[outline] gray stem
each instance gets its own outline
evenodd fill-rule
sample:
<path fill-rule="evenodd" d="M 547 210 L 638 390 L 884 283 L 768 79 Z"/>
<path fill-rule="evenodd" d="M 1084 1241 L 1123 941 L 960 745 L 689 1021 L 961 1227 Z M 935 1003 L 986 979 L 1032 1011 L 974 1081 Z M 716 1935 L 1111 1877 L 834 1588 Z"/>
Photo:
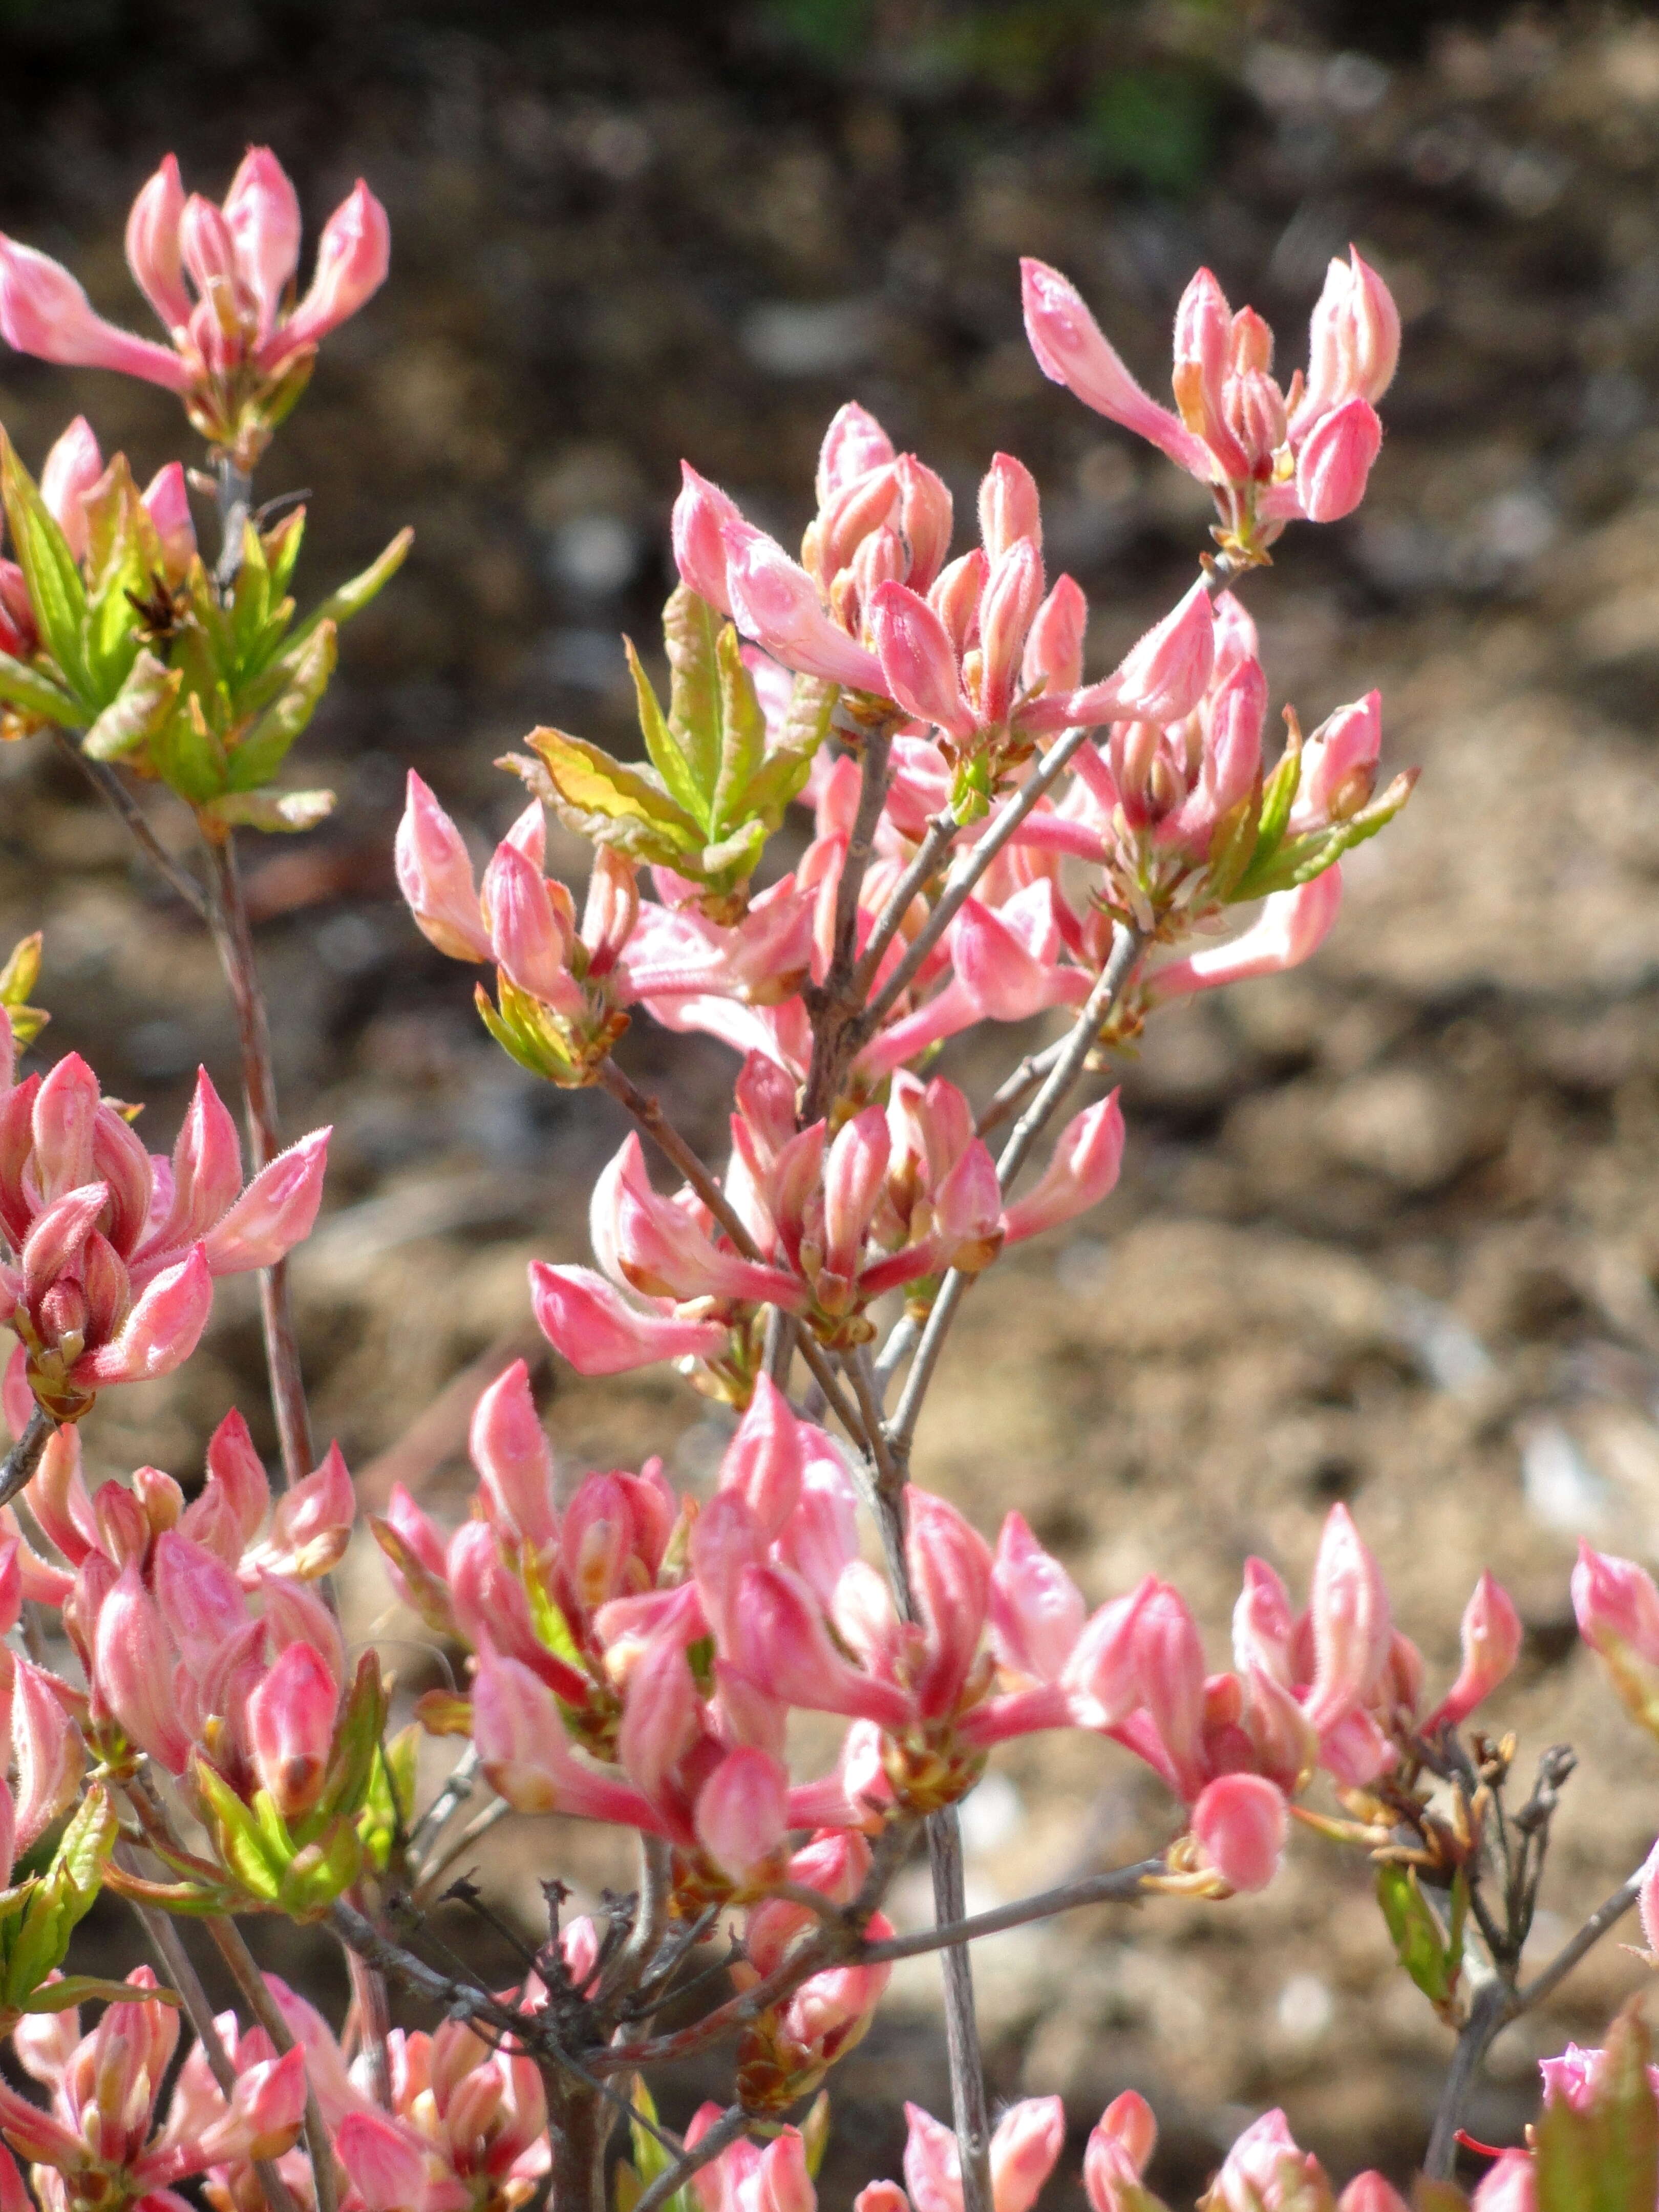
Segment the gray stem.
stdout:
<path fill-rule="evenodd" d="M 37 1470 L 46 1445 L 59 1426 L 38 1404 L 33 1407 L 21 1437 L 12 1445 L 0 1466 L 0 1506 L 9 1503 L 25 1488 Z"/>

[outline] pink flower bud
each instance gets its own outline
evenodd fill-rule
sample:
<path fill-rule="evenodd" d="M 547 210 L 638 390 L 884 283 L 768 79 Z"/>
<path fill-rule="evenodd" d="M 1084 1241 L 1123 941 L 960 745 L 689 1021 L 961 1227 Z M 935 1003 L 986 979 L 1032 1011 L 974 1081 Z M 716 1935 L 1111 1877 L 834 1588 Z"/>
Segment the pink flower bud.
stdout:
<path fill-rule="evenodd" d="M 1321 945 L 1335 921 L 1342 894 L 1340 862 L 1294 890 L 1274 893 L 1266 901 L 1256 921 L 1237 939 L 1164 966 L 1147 979 L 1148 997 L 1158 1002 L 1293 968 L 1310 957 Z"/>
<path fill-rule="evenodd" d="M 95 435 L 84 416 L 76 416 L 54 443 L 43 463 L 40 482 L 40 497 L 59 526 L 76 561 L 85 559 L 89 528 L 83 500 L 102 477 L 104 464 Z"/>
<path fill-rule="evenodd" d="M 837 492 L 873 470 L 895 461 L 893 443 L 875 417 L 856 402 L 848 402 L 834 416 L 821 446 L 816 479 L 816 498 L 821 509 Z"/>
<path fill-rule="evenodd" d="M 726 1755 L 697 1796 L 695 1815 L 697 1840 L 713 1860 L 735 1879 L 744 1883 L 771 1879 L 788 1830 L 787 1770 L 763 1751 L 742 1747 Z"/>
<path fill-rule="evenodd" d="M 1343 2191 L 1338 2202 L 1337 2212 L 1411 2212 L 1411 2208 L 1380 2172 L 1369 2169 L 1356 2177 Z"/>
<path fill-rule="evenodd" d="M 967 1273 L 978 1273 L 996 1257 L 1003 1242 L 1002 1196 L 995 1164 L 985 1143 L 972 1139 L 933 1192 L 933 1235 L 938 1264 L 956 1267 Z M 912 1259 L 921 1248 L 911 1247 L 908 1255 Z"/>
<path fill-rule="evenodd" d="M 274 334 L 261 352 L 260 367 L 271 372 L 301 347 L 314 343 L 362 307 L 384 281 L 389 264 L 389 227 L 384 209 L 360 178 L 352 192 L 331 216 L 319 240 L 312 284 L 292 316 Z"/>
<path fill-rule="evenodd" d="M 1101 1732 L 1118 1726 L 1142 1700 L 1142 1649 L 1139 1629 L 1140 1612 L 1160 1587 L 1150 1575 L 1132 1592 L 1098 1608 L 1085 1626 L 1064 1667 L 1061 1680 L 1073 1725 Z"/>
<path fill-rule="evenodd" d="M 1372 792 L 1382 743 L 1381 696 L 1375 689 L 1360 701 L 1338 709 L 1309 738 L 1304 749 L 1300 784 L 1289 824 L 1295 834 L 1349 818 L 1368 802 Z"/>
<path fill-rule="evenodd" d="M 269 148 L 250 148 L 239 167 L 224 203 L 223 214 L 234 244 L 238 275 L 257 304 L 258 338 L 262 341 L 269 336 L 298 264 L 301 225 L 298 198 L 291 181 Z"/>
<path fill-rule="evenodd" d="M 929 605 L 906 585 L 890 581 L 878 585 L 871 601 L 870 626 L 883 673 L 882 689 L 917 720 L 944 730 L 963 743 L 973 734 L 974 717 L 962 693 L 956 653 L 943 623 Z"/>
<path fill-rule="evenodd" d="M 988 1613 L 991 1556 L 985 1541 L 953 1506 L 928 1492 L 911 1488 L 906 1551 L 918 1613 L 928 1636 L 929 1652 L 913 1674 L 914 1694 L 924 1718 L 938 1718 L 954 1710 L 978 1651 Z"/>
<path fill-rule="evenodd" d="M 162 1251 L 204 1237 L 226 1214 L 242 1188 L 243 1163 L 235 1123 L 204 1069 L 198 1069 L 198 1081 L 172 1154 L 173 1203 L 153 1244 Z"/>
<path fill-rule="evenodd" d="M 1288 1595 L 1282 1580 L 1267 1563 L 1251 1556 L 1244 1563 L 1243 1588 L 1234 1610 L 1232 1624 L 1235 1665 L 1242 1675 L 1256 1667 L 1285 1687 L 1294 1681 L 1292 1651 L 1295 1624 Z"/>
<path fill-rule="evenodd" d="M 686 587 L 729 616 L 732 611 L 726 581 L 728 532 L 739 537 L 750 527 L 729 496 L 682 461 L 683 488 L 672 513 L 672 539 L 677 566 Z"/>
<path fill-rule="evenodd" d="M 1170 412 L 1157 404 L 1134 380 L 1102 332 L 1075 288 L 1057 270 L 1028 258 L 1021 264 L 1026 332 L 1040 368 L 1053 381 L 1064 385 L 1089 406 L 1149 441 L 1202 481 L 1208 481 L 1212 468 L 1207 447 Z"/>
<path fill-rule="evenodd" d="M 0 649 L 14 659 L 27 660 L 39 647 L 38 629 L 22 571 L 15 562 L 0 557 Z"/>
<path fill-rule="evenodd" d="M 1015 687 L 1028 633 L 1042 597 L 1044 581 L 1041 556 L 1036 543 L 1030 537 L 1018 539 L 994 562 L 979 608 L 981 661 L 979 690 L 980 720 L 993 726 L 1005 721 L 1012 710 Z"/>
<path fill-rule="evenodd" d="M 1247 459 L 1227 425 L 1224 407 L 1224 390 L 1232 344 L 1232 313 L 1219 285 L 1210 270 L 1201 268 L 1189 283 L 1178 306 L 1174 329 L 1173 386 L 1181 418 L 1187 429 L 1204 441 L 1214 459 L 1214 472 L 1224 481 L 1239 482 L 1250 474 Z"/>
<path fill-rule="evenodd" d="M 980 604 L 989 572 L 989 562 L 981 549 L 976 548 L 946 566 L 927 592 L 927 603 L 942 623 L 954 654 L 959 659 L 977 639 Z"/>
<path fill-rule="evenodd" d="M 81 1055 L 71 1052 L 52 1067 L 35 1091 L 31 1115 L 34 1173 L 40 1200 L 48 1205 L 70 1190 L 82 1188 L 94 1180 L 93 1146 L 100 1101 L 98 1080 Z"/>
<path fill-rule="evenodd" d="M 1014 456 L 998 452 L 981 484 L 977 501 L 981 541 L 988 560 L 994 565 L 1020 540 L 1028 538 L 1040 554 L 1042 541 L 1040 499 L 1036 483 L 1029 469 Z"/>
<path fill-rule="evenodd" d="M 204 1246 L 198 1243 L 185 1260 L 157 1274 L 144 1290 L 113 1341 L 83 1354 L 70 1370 L 70 1382 L 78 1387 L 100 1388 L 124 1382 L 154 1379 L 175 1370 L 195 1349 L 206 1323 L 212 1303 L 212 1280 Z"/>
<path fill-rule="evenodd" d="M 246 1419 L 234 1408 L 220 1424 L 209 1442 L 206 1456 L 210 1484 L 222 1488 L 231 1507 L 245 1542 L 252 1539 L 270 1507 L 270 1486 L 262 1463 L 254 1449 Z"/>
<path fill-rule="evenodd" d="M 196 533 L 188 502 L 185 477 L 182 465 L 174 461 L 159 471 L 142 494 L 142 502 L 157 533 L 162 560 L 164 580 L 175 589 L 184 582 L 198 550 Z"/>
<path fill-rule="evenodd" d="M 586 998 L 568 968 L 569 945 L 544 878 L 513 844 L 504 842 L 497 849 L 486 873 L 481 905 L 489 916 L 490 948 L 501 969 L 517 988 L 567 1018 L 580 1018 L 586 1011 Z"/>
<path fill-rule="evenodd" d="M 271 1267 L 309 1236 L 320 1204 L 331 1129 L 324 1127 L 300 1139 L 263 1168 L 205 1238 L 203 1247 L 211 1273 L 216 1277 Z"/>
<path fill-rule="evenodd" d="M 1643 1870 L 1638 1900 L 1639 1914 L 1650 1958 L 1659 1958 L 1659 1844 L 1656 1845 Z"/>
<path fill-rule="evenodd" d="M 1322 417 L 1310 431 L 1297 456 L 1295 488 L 1302 513 L 1311 521 L 1332 522 L 1350 514 L 1362 501 L 1371 467 L 1381 448 L 1381 422 L 1368 401 L 1355 397 Z"/>
<path fill-rule="evenodd" d="M 1510 1674 L 1520 1653 L 1523 1634 L 1520 1619 L 1505 1589 L 1487 1572 L 1483 1572 L 1464 1611 L 1461 1631 L 1462 1664 L 1455 1682 L 1433 1715 L 1423 1724 L 1425 1732 L 1444 1723 L 1456 1728 Z"/>
<path fill-rule="evenodd" d="M 460 834 L 422 779 L 411 770 L 409 774 L 406 806 L 395 840 L 395 861 L 399 886 L 421 931 L 440 951 L 455 958 L 483 963 L 493 957 L 489 938 L 483 921 L 471 862 Z"/>
<path fill-rule="evenodd" d="M 782 1392 L 763 1374 L 757 1377 L 751 1401 L 721 1462 L 719 1488 L 742 1498 L 767 1541 L 779 1538 L 795 1513 L 800 1501 L 805 1443 L 814 1432 L 798 1420 Z"/>
<path fill-rule="evenodd" d="M 726 579 L 733 617 L 738 626 L 787 667 L 863 692 L 885 696 L 880 662 L 838 629 L 823 610 L 813 580 L 771 539 L 758 532 L 741 539 L 729 527 L 726 533 L 727 556 Z"/>
<path fill-rule="evenodd" d="M 864 1243 L 883 1191 L 890 1150 L 885 1110 L 872 1105 L 851 1118 L 838 1133 L 827 1154 L 823 1171 L 824 1267 L 845 1285 L 848 1298 L 858 1274 Z"/>
<path fill-rule="evenodd" d="M 145 1589 L 136 1561 L 131 1561 L 98 1608 L 92 1673 L 94 1691 L 131 1741 L 176 1775 L 184 1772 L 191 1747 L 190 1739 L 179 1717 L 173 1679 L 175 1650 L 155 1603 Z"/>
<path fill-rule="evenodd" d="M 1106 1098 L 1073 1118 L 1058 1139 L 1048 1166 L 1036 1187 L 1004 1212 L 1004 1231 L 1010 1244 L 1075 1218 L 1101 1201 L 1116 1186 L 1126 1136 L 1117 1091 Z"/>
<path fill-rule="evenodd" d="M 5 1809 L 12 1822 L 9 1832 L 0 1832 L 0 1881 L 6 1880 L 14 1853 L 27 1850 L 77 1796 L 85 1765 L 85 1752 L 79 1729 L 72 1724 L 58 1695 L 54 1678 L 21 1658 L 17 1662 L 12 1706 L 11 1742 L 17 1778 L 15 1807 L 9 1796 Z"/>
<path fill-rule="evenodd" d="M 1084 725 L 1132 717 L 1163 726 L 1183 720 L 1204 696 L 1215 661 L 1215 620 L 1210 597 L 1201 581 L 1192 587 L 1171 613 L 1142 636 L 1109 679 L 1075 695 L 1069 708 L 1073 721 Z"/>
<path fill-rule="evenodd" d="M 907 2102 L 904 2107 L 908 2131 L 902 2160 L 905 2179 L 915 2212 L 963 2212 L 958 2148 L 954 2134 L 920 2107 Z"/>
<path fill-rule="evenodd" d="M 1087 601 L 1081 589 L 1069 575 L 1059 577 L 1035 615 L 1027 635 L 1021 669 L 1021 683 L 1028 694 L 1041 688 L 1046 696 L 1055 697 L 1072 693 L 1082 681 L 1084 642 L 1088 615 Z"/>
<path fill-rule="evenodd" d="M 283 1649 L 246 1702 L 249 1740 L 255 1766 L 281 1817 L 289 1823 L 301 1818 L 315 1806 L 322 1790 L 338 1706 L 338 1687 L 321 1655 L 308 1643 L 298 1640 Z"/>
<path fill-rule="evenodd" d="M 661 1832 L 661 1820 L 640 1790 L 583 1768 L 569 1747 L 557 1698 L 526 1666 L 515 1660 L 481 1652 L 474 1683 L 472 1732 L 484 1775 L 494 1789 L 521 1812 L 560 1813 L 624 1824 L 653 1833 Z"/>
<path fill-rule="evenodd" d="M 532 1262 L 530 1269 L 532 1304 L 538 1325 L 550 1343 L 580 1374 L 593 1376 L 619 1373 L 667 1358 L 714 1358 L 726 1348 L 728 1332 L 724 1324 L 676 1318 L 659 1311 L 643 1312 L 592 1269 Z"/>
<path fill-rule="evenodd" d="M 820 510 L 809 537 L 808 562 L 825 589 L 853 561 L 867 539 L 884 531 L 899 510 L 900 489 L 896 467 L 885 465 L 842 486 Z"/>
<path fill-rule="evenodd" d="M 1191 1802 L 1203 1787 L 1202 1740 L 1206 1680 L 1202 1642 L 1187 1603 L 1172 1586 L 1159 1582 L 1141 1600 L 1133 1622 L 1136 1667 L 1141 1698 L 1177 1790 Z"/>
<path fill-rule="evenodd" d="M 133 276 L 165 327 L 173 335 L 183 333 L 192 313 L 190 298 L 182 280 L 179 229 L 185 200 L 176 157 L 169 153 L 135 199 L 129 215 L 125 236 L 126 258 Z"/>
<path fill-rule="evenodd" d="M 1360 1537 L 1346 1505 L 1333 1505 L 1324 1528 L 1310 1587 L 1310 1617 L 1316 1663 L 1314 1680 L 1306 1709 L 1309 1723 L 1322 1733 L 1335 1726 L 1366 1698 L 1388 1661 L 1394 1628 L 1387 1593 L 1376 1561 Z"/>
<path fill-rule="evenodd" d="M 238 313 L 239 275 L 235 244 L 222 210 L 199 195 L 192 194 L 186 199 L 180 220 L 179 241 L 184 264 L 201 301 L 205 303 L 222 331 L 234 328 Z"/>
<path fill-rule="evenodd" d="M 1633 1561 L 1597 1553 L 1581 1539 L 1578 1561 L 1571 1577 L 1571 1595 L 1580 1635 L 1598 1654 L 1607 1658 L 1626 1649 L 1650 1666 L 1659 1668 L 1659 1593 L 1651 1577 Z"/>
<path fill-rule="evenodd" d="M 1398 309 L 1389 288 L 1379 274 L 1351 246 L 1350 261 L 1352 274 L 1348 301 L 1352 352 L 1350 374 L 1353 389 L 1374 404 L 1391 385 L 1396 369 L 1401 343 L 1401 325 Z"/>
<path fill-rule="evenodd" d="M 434 2156 L 415 2127 L 374 2111 L 351 2111 L 341 2120 L 334 2134 L 334 2150 L 366 2212 L 425 2212 L 430 2193 Z"/>
<path fill-rule="evenodd" d="M 732 1638 L 728 1656 L 736 1670 L 787 1705 L 873 1720 L 888 1729 L 902 1728 L 911 1714 L 911 1700 L 894 1685 L 860 1672 L 842 1657 L 831 1641 L 811 1588 L 789 1571 L 750 1565 L 741 1571 L 725 1623 Z"/>
<path fill-rule="evenodd" d="M 481 1395 L 472 1417 L 470 1431 L 470 1455 L 479 1474 L 493 1523 L 538 1551 L 557 1541 L 558 1528 L 553 1492 L 555 1474 L 552 1455 L 531 1394 L 528 1365 L 520 1358 L 515 1361 Z"/>
<path fill-rule="evenodd" d="M 915 591 L 925 593 L 940 572 L 948 552 L 953 523 L 953 504 L 948 488 L 936 473 L 908 453 L 895 464 L 900 494 L 898 525 L 908 554 L 906 580 Z"/>
<path fill-rule="evenodd" d="M 1155 2118 L 1146 2100 L 1133 2090 L 1123 2092 L 1108 2106 L 1090 2136 L 1084 2160 L 1084 2183 L 1091 2212 L 1126 2212 L 1136 2201 L 1139 2179 L 1156 2148 L 1158 2130 Z"/>
<path fill-rule="evenodd" d="M 1505 2150 L 1481 2179 L 1472 2200 L 1474 2212 L 1539 2212 L 1535 2169 L 1531 2151 L 1519 2148 Z"/>
<path fill-rule="evenodd" d="M 1054 2168 L 1064 2143 L 1066 2129 L 1063 2103 L 1058 2096 L 1021 2100 L 1011 2106 L 993 2132 L 989 2152 L 994 2212 L 1029 2212 Z"/>
<path fill-rule="evenodd" d="M 66 1268 L 79 1261 L 94 1225 L 107 1202 L 107 1188 L 102 1182 L 94 1182 L 66 1193 L 40 1212 L 23 1244 L 20 1256 L 26 1298 L 32 1303 L 39 1300 Z"/>
<path fill-rule="evenodd" d="M 138 377 L 180 393 L 191 380 L 186 365 L 170 349 L 118 329 L 96 314 L 81 285 L 61 264 L 0 234 L 0 335 L 17 350 L 60 365 L 102 368 Z"/>
<path fill-rule="evenodd" d="M 854 2212 L 911 2212 L 909 2200 L 903 2189 L 894 2181 L 881 2179 L 867 2184 L 854 2198 Z"/>
<path fill-rule="evenodd" d="M 1273 2110 L 1255 2123 L 1237 2139 L 1211 2189 L 1210 2212 L 1301 2212 L 1329 2194 L 1316 2158 L 1299 2151 L 1282 2111 Z"/>

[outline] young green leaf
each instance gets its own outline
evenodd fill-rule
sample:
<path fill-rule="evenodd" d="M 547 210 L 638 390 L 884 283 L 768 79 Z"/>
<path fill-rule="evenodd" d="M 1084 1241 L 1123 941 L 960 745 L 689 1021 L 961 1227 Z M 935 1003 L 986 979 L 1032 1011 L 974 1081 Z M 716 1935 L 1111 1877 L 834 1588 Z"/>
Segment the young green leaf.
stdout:
<path fill-rule="evenodd" d="M 174 712 L 183 681 L 183 671 L 167 668 L 147 647 L 139 651 L 119 691 L 98 716 L 82 741 L 82 749 L 94 760 L 114 760 L 146 744 L 161 732 Z"/>
<path fill-rule="evenodd" d="M 337 655 L 337 632 L 332 622 L 323 623 L 293 665 L 288 685 L 231 751 L 228 769 L 229 788 L 236 793 L 255 790 L 270 780 L 316 710 L 331 678 Z"/>

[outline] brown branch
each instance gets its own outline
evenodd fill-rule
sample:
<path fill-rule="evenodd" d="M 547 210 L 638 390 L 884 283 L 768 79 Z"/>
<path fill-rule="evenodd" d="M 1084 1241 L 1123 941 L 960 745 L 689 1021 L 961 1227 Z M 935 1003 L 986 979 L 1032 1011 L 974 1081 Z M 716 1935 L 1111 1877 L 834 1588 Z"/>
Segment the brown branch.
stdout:
<path fill-rule="evenodd" d="M 280 1151 L 279 1124 L 267 1018 L 232 831 L 220 837 L 203 836 L 213 889 L 211 927 L 236 1015 L 247 1130 L 256 1172 Z M 292 1310 L 287 1259 L 259 1273 L 262 1327 L 285 1483 L 291 1487 L 310 1472 L 314 1463 L 308 1411 Z"/>

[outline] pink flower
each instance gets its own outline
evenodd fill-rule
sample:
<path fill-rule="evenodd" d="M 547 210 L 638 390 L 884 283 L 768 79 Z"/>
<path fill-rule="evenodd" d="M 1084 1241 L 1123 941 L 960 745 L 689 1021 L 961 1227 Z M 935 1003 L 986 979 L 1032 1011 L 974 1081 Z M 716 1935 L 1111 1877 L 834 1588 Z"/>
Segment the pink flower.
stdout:
<path fill-rule="evenodd" d="M 1124 2091 L 1108 2106 L 1089 2138 L 1084 2159 L 1084 2183 L 1091 2212 L 1139 2212 L 1140 2178 L 1157 2145 L 1157 2121 L 1146 2100 L 1134 2091 Z"/>
<path fill-rule="evenodd" d="M 1284 1796 L 1273 1783 L 1255 1774 L 1237 1773 L 1221 1776 L 1206 1786 L 1193 1808 L 1189 1828 L 1205 1862 L 1231 1890 L 1249 1893 L 1267 1887 L 1278 1870 L 1286 1840 L 1289 1822 Z"/>
<path fill-rule="evenodd" d="M 1335 863 L 1304 884 L 1268 896 L 1255 923 L 1229 943 L 1206 949 L 1154 970 L 1146 984 L 1151 1000 L 1159 1002 L 1300 966 L 1318 949 L 1333 927 L 1340 904 L 1342 884 L 1340 863 Z"/>
<path fill-rule="evenodd" d="M 1027 334 L 1041 368 L 1097 410 L 1145 438 L 1194 476 L 1214 487 L 1230 538 L 1254 553 L 1271 544 L 1291 518 L 1335 520 L 1358 505 L 1382 434 L 1373 405 L 1392 378 L 1399 349 L 1399 315 L 1381 277 L 1353 252 L 1348 263 L 1334 262 L 1311 321 L 1308 377 L 1288 398 L 1269 375 L 1273 334 L 1249 307 L 1234 313 L 1211 271 L 1200 270 L 1180 302 L 1175 324 L 1173 385 L 1178 415 L 1156 404 L 1129 374 L 1068 280 L 1038 261 L 1022 263 Z"/>
<path fill-rule="evenodd" d="M 1488 1573 L 1483 1572 L 1463 1613 L 1461 1630 L 1462 1662 L 1458 1677 L 1440 1705 L 1422 1724 L 1425 1735 L 1442 1723 L 1457 1727 L 1512 1671 L 1521 1650 L 1523 1635 L 1521 1620 L 1505 1589 Z"/>
<path fill-rule="evenodd" d="M 216 444 L 242 444 L 252 460 L 270 435 L 267 412 L 280 402 L 282 380 L 298 358 L 363 304 L 384 281 L 389 260 L 389 230 L 384 210 L 361 180 L 325 226 L 312 284 L 298 306 L 285 313 L 283 304 L 298 258 L 300 218 L 293 186 L 268 149 L 252 149 L 240 167 L 222 209 L 184 193 L 175 158 L 169 155 L 137 197 L 129 219 L 126 251 L 134 277 L 168 332 L 165 347 L 118 329 L 95 314 L 78 283 L 59 264 L 34 250 L 0 237 L 0 334 L 17 349 L 60 364 L 112 368 L 163 386 L 184 397 L 194 422 Z"/>

